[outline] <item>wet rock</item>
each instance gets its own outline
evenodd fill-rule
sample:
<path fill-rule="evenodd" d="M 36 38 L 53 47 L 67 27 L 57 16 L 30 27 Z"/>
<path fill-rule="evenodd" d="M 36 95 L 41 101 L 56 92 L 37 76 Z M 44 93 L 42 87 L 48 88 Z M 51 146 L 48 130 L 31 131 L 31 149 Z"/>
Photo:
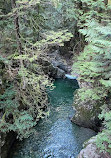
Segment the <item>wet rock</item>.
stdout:
<path fill-rule="evenodd" d="M 93 137 L 87 141 L 83 144 L 83 146 L 84 150 L 83 148 L 77 158 L 108 158 L 108 153 L 100 153 L 98 149 L 97 148 L 96 143 L 95 145 L 96 137 Z"/>
<path fill-rule="evenodd" d="M 5 134 L 3 133 L 1 133 L 1 144 L 0 142 L 1 155 L 0 154 L 1 158 L 7 158 L 8 156 L 8 154 L 16 138 L 16 134 L 14 132 L 10 132 Z"/>
<path fill-rule="evenodd" d="M 59 50 L 53 50 L 52 52 L 48 52 L 47 55 L 45 54 L 46 56 L 45 57 L 41 56 L 40 56 L 38 60 L 39 64 L 41 64 L 46 75 L 47 73 L 50 77 L 55 78 L 64 78 L 65 74 L 70 71 L 68 70 L 70 69 L 67 64 L 65 60 L 64 60 L 60 54 Z"/>
<path fill-rule="evenodd" d="M 63 70 L 58 68 L 57 71 L 56 78 L 63 78 L 65 75 L 65 71 Z"/>
<path fill-rule="evenodd" d="M 52 60 L 51 62 L 54 67 L 58 67 L 60 63 L 58 61 Z"/>
<path fill-rule="evenodd" d="M 66 65 L 63 63 L 59 63 L 58 65 L 58 69 L 59 68 L 65 71 L 66 72 L 68 72 L 68 68 L 67 65 Z"/>

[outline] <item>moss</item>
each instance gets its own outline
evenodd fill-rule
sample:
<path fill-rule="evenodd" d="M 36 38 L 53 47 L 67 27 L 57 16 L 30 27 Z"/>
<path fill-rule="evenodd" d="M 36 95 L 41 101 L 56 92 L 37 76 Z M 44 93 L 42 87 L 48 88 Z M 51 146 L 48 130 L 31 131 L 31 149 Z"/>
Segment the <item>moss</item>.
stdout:
<path fill-rule="evenodd" d="M 72 117 L 72 121 L 81 126 L 82 126 L 86 127 L 91 128 L 97 131 L 97 127 L 98 128 L 98 130 L 101 125 L 101 123 L 99 122 L 101 122 L 98 118 L 99 113 L 100 115 L 101 109 L 102 101 L 98 102 L 100 101 L 90 100 L 92 99 L 88 98 L 84 100 L 85 101 L 81 100 L 79 92 L 80 93 L 81 91 L 79 90 L 77 91 L 76 92 L 76 93 L 74 101 L 74 107 L 76 111 L 76 112 L 73 118 Z"/>

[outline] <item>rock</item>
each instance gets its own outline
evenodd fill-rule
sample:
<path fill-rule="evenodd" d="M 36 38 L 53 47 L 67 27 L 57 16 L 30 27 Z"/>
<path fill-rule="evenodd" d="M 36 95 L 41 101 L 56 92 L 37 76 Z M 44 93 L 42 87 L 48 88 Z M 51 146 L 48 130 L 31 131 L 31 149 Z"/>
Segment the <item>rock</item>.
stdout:
<path fill-rule="evenodd" d="M 58 68 L 59 68 L 65 71 L 66 72 L 68 72 L 68 68 L 67 65 L 66 65 L 62 63 L 61 62 L 58 66 Z"/>
<path fill-rule="evenodd" d="M 88 140 L 88 141 L 83 144 L 84 149 L 81 150 L 77 158 L 110 158 L 108 155 L 108 153 L 104 153 L 102 152 L 101 154 L 97 148 L 96 143 L 95 145 L 96 137 L 92 137 L 92 138 Z"/>
<path fill-rule="evenodd" d="M 1 133 L 1 141 L 0 145 L 1 153 L 0 154 L 1 158 L 7 158 L 8 156 L 8 154 L 16 138 L 16 133 L 12 132 L 11 132 L 4 134 L 5 133 Z"/>
<path fill-rule="evenodd" d="M 52 60 L 51 62 L 54 67 L 58 67 L 60 63 L 58 61 Z"/>
<path fill-rule="evenodd" d="M 68 70 L 67 64 L 66 66 L 63 62 L 59 61 L 56 61 L 54 60 L 50 63 L 52 63 L 54 67 L 58 67 L 60 69 L 64 70 L 66 73 Z M 59 58 L 59 60 L 60 60 L 60 59 Z"/>
<path fill-rule="evenodd" d="M 65 75 L 65 71 L 63 70 L 58 68 L 57 71 L 56 78 L 63 78 Z"/>
<path fill-rule="evenodd" d="M 41 56 L 40 56 L 38 60 L 39 64 L 41 64 L 43 68 L 43 71 L 51 77 L 54 78 L 64 78 L 65 74 L 70 71 L 68 70 L 70 69 L 65 60 L 63 60 L 61 55 L 60 54 L 59 50 L 56 50 L 52 52 L 48 52 L 47 55 L 45 54 L 46 56 L 45 57 Z"/>
<path fill-rule="evenodd" d="M 94 88 L 88 83 L 79 83 L 79 84 L 81 88 L 77 90 L 75 95 L 74 98 L 74 106 L 75 114 L 71 120 L 71 121 L 80 126 L 92 129 L 96 131 L 97 132 L 99 131 L 102 123 L 101 120 L 99 120 L 98 116 L 101 112 L 101 108 L 100 108 L 102 104 L 102 100 L 101 102 L 99 101 L 92 100 L 91 98 L 87 98 L 84 100 L 81 99 L 79 95 L 80 94 L 83 87 L 87 88 L 86 89 L 90 87 L 90 88 Z"/>
<path fill-rule="evenodd" d="M 81 150 L 80 154 L 79 154 L 78 158 L 90 158 L 88 157 L 93 158 L 102 158 L 100 156 L 96 151 L 96 146 L 92 144 L 89 144 L 85 149 Z"/>
<path fill-rule="evenodd" d="M 0 79 L 0 85 L 2 85 L 2 79 Z"/>

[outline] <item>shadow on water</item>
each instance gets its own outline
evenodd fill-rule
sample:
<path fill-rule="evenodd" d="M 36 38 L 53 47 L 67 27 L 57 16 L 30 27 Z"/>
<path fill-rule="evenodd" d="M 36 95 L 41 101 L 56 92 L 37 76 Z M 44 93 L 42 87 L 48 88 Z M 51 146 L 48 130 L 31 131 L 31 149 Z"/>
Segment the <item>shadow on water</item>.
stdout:
<path fill-rule="evenodd" d="M 17 142 L 14 146 L 11 153 L 10 158 L 76 158 L 82 147 L 83 142 L 90 138 L 90 137 L 95 135 L 96 133 L 92 130 L 77 126 L 77 125 L 73 124 L 70 120 L 74 113 L 74 111 L 72 107 L 74 91 L 78 88 L 78 85 L 76 80 L 70 80 L 66 79 L 62 80 L 63 79 L 57 79 L 54 84 L 56 88 L 53 90 L 48 90 L 49 97 L 50 101 L 50 116 L 46 119 L 41 120 L 35 128 L 36 128 L 36 132 L 34 135 L 27 139 L 21 142 Z"/>

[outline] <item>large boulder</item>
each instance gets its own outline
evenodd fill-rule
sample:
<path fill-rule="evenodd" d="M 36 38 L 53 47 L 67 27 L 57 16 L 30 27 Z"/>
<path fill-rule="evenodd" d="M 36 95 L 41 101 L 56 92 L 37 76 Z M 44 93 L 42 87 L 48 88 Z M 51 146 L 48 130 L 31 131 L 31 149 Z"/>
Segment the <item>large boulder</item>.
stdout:
<path fill-rule="evenodd" d="M 101 152 L 100 154 L 100 152 L 97 148 L 95 141 L 96 141 L 96 137 L 93 137 L 87 141 L 83 144 L 83 148 L 80 152 L 77 158 L 110 158 L 108 154 L 109 153 L 105 153 Z"/>
<path fill-rule="evenodd" d="M 81 88 L 77 90 L 74 97 L 74 107 L 73 105 L 75 112 L 75 114 L 71 120 L 76 124 L 83 127 L 90 128 L 96 131 L 97 133 L 100 129 L 101 125 L 101 120 L 99 120 L 98 116 L 101 112 L 101 108 L 100 108 L 102 104 L 103 103 L 98 101 L 92 100 L 92 99 L 88 97 L 84 100 L 81 99 L 80 94 L 83 87 L 87 88 L 86 89 L 90 87 L 90 88 L 94 88 L 92 87 L 86 83 L 79 83 L 80 87 Z"/>

